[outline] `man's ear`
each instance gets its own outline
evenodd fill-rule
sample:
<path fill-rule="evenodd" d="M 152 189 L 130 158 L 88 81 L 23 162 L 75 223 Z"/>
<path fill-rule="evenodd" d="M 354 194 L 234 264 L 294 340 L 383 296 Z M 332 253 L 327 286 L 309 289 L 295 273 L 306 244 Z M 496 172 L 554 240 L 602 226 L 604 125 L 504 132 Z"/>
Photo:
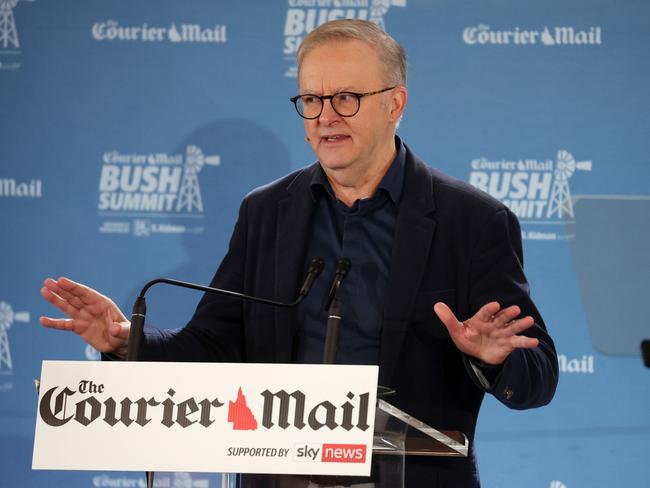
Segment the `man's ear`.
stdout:
<path fill-rule="evenodd" d="M 399 120 L 401 118 L 406 106 L 408 98 L 408 92 L 405 86 L 400 86 L 393 89 L 390 103 L 391 111 L 391 119 L 395 121 Z"/>

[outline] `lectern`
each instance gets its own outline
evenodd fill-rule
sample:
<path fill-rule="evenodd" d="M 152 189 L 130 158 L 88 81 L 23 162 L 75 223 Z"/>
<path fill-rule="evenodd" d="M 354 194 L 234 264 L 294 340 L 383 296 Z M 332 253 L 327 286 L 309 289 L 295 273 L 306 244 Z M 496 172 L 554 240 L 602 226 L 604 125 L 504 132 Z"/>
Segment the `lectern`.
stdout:
<path fill-rule="evenodd" d="M 377 488 L 401 488 L 405 487 L 404 478 L 405 460 L 407 456 L 467 457 L 469 448 L 468 438 L 462 433 L 457 431 L 440 431 L 409 415 L 380 397 L 377 403 L 373 444 L 373 458 L 371 476 L 367 478 L 361 477 L 331 476 L 288 476 L 283 478 L 282 488 L 304 488 L 313 483 L 317 486 L 324 487 L 334 486 L 343 487 L 367 483 Z M 240 488 L 241 474 L 226 473 L 222 477 L 222 488 Z"/>

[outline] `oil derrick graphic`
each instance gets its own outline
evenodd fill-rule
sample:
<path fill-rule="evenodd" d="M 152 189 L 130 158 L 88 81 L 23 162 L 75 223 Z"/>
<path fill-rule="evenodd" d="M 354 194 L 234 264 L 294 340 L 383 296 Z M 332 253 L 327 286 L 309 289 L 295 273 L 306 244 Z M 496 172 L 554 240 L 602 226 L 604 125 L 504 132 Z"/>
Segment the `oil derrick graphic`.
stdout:
<path fill-rule="evenodd" d="M 555 215 L 560 219 L 574 217 L 573 205 L 569 187 L 569 180 L 576 170 L 592 171 L 592 161 L 584 161 L 576 162 L 573 156 L 567 150 L 559 150 L 554 171 L 554 175 L 549 204 L 547 211 L 547 219 Z"/>
<path fill-rule="evenodd" d="M 10 44 L 15 48 L 19 48 L 19 42 L 13 13 L 13 9 L 19 0 L 0 0 L 0 46 L 6 50 Z"/>
<path fill-rule="evenodd" d="M 372 0 L 370 5 L 369 20 L 379 26 L 385 30 L 384 16 L 387 12 L 391 5 L 394 6 L 406 7 L 406 0 Z"/>
<path fill-rule="evenodd" d="M 220 163 L 220 158 L 218 155 L 210 156 L 205 156 L 198 146 L 190 145 L 186 147 L 186 154 L 181 184 L 176 209 L 177 211 L 186 210 L 189 214 L 194 209 L 202 213 L 203 207 L 198 177 L 198 174 L 205 163 L 217 167 Z"/>
<path fill-rule="evenodd" d="M 7 330 L 10 328 L 14 321 L 19 322 L 29 322 L 30 318 L 29 312 L 14 312 L 10 305 L 4 301 L 0 301 L 0 371 L 5 370 L 12 370 L 13 366 L 9 344 Z"/>

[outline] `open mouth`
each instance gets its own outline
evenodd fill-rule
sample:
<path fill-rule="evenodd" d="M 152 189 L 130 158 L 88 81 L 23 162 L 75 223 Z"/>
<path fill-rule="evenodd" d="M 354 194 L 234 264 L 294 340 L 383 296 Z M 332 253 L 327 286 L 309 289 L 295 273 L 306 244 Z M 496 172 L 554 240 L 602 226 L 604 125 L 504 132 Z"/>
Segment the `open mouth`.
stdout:
<path fill-rule="evenodd" d="M 349 139 L 349 136 L 343 135 L 332 135 L 330 136 L 323 136 L 321 137 L 321 141 L 328 143 L 332 143 L 339 142 L 344 140 Z"/>

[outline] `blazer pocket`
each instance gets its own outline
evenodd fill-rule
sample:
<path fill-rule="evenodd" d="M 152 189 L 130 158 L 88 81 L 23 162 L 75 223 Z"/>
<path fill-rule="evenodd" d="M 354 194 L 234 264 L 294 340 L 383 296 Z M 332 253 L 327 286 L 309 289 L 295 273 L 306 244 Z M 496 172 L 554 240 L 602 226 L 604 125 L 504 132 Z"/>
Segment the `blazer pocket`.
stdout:
<path fill-rule="evenodd" d="M 434 304 L 441 301 L 454 310 L 456 305 L 456 289 L 446 289 L 427 292 L 417 292 L 412 322 L 418 332 L 427 335 L 431 335 L 438 338 L 448 338 L 448 333 L 446 328 L 438 318 L 433 309 Z"/>

